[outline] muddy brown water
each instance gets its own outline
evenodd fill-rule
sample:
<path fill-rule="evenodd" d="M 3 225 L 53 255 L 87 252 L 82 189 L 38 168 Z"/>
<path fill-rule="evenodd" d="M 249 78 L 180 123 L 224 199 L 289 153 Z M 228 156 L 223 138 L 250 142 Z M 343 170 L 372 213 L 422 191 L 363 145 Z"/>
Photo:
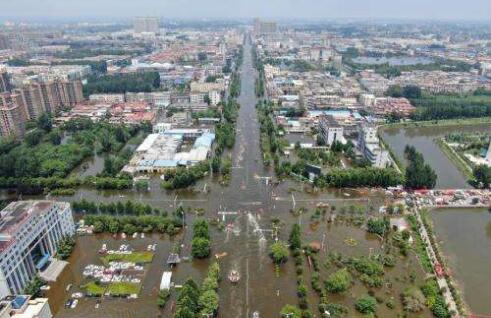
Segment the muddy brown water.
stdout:
<path fill-rule="evenodd" d="M 491 266 L 491 214 L 487 209 L 469 208 L 455 208 L 453 209 L 434 209 L 429 212 L 431 218 L 434 224 L 435 231 L 447 260 L 452 270 L 452 274 L 456 279 L 459 286 L 463 292 L 464 298 L 472 312 L 485 315 L 491 314 L 491 305 L 489 301 L 489 295 L 491 295 L 491 280 L 489 275 Z"/>
<path fill-rule="evenodd" d="M 291 208 L 305 207 L 312 209 L 320 202 L 328 202 L 340 211 L 340 207 L 358 203 L 373 207 L 374 212 L 384 201 L 383 193 L 376 191 L 333 190 L 315 193 L 308 193 L 308 186 L 292 181 L 285 181 L 276 186 L 267 185 L 261 177 L 270 177 L 274 173 L 268 168 L 263 166 L 259 143 L 259 126 L 255 109 L 254 81 L 256 73 L 253 68 L 250 50 L 252 46 L 248 42 L 244 49 L 244 62 L 241 68 L 242 92 L 238 100 L 241 105 L 237 125 L 236 144 L 231 152 L 233 167 L 230 185 L 221 186 L 212 175 L 200 180 L 193 190 L 165 191 L 160 189 L 158 177 L 151 180 L 151 191 L 144 193 L 129 191 L 100 191 L 81 188 L 73 197 L 56 197 L 55 199 L 68 201 L 84 199 L 100 202 L 104 201 L 135 200 L 148 203 L 161 209 L 172 210 L 178 205 L 203 208 L 207 218 L 220 217 L 216 211 L 237 211 L 237 215 L 226 216 L 226 223 L 234 223 L 234 232 L 222 231 L 212 227 L 212 253 L 228 253 L 220 262 L 223 277 L 219 289 L 220 302 L 219 317 L 249 317 L 258 310 L 263 318 L 278 317 L 279 310 L 286 304 L 297 304 L 295 267 L 292 259 L 281 267 L 278 278 L 268 255 L 268 247 L 273 240 L 270 233 L 272 218 L 281 218 L 280 239 L 287 240 L 291 225 L 298 222 L 302 225 L 304 243 L 325 241 L 327 249 L 319 254 L 319 262 L 324 263 L 328 251 L 340 251 L 346 256 L 370 255 L 382 249 L 378 239 L 367 235 L 365 230 L 351 226 L 323 222 L 314 230 L 310 225 L 310 214 L 298 217 L 290 213 Z M 68 266 L 47 294 L 55 317 L 171 317 L 171 305 L 175 298 L 175 292 L 164 311 L 158 310 L 156 302 L 162 271 L 168 270 L 165 261 L 174 243 L 180 241 L 185 242 L 181 255 L 189 256 L 192 231 L 187 228 L 179 236 L 172 238 L 155 234 L 142 239 L 115 239 L 107 235 L 81 236 Z M 121 244 L 129 244 L 136 250 L 145 249 L 148 244 L 158 243 L 154 261 L 148 266 L 139 298 L 133 300 L 106 298 L 102 299 L 99 309 L 95 309 L 96 299 L 82 299 L 76 309 L 64 309 L 64 303 L 72 293 L 80 290 L 80 284 L 85 282 L 81 273 L 86 264 L 101 264 L 96 251 L 106 242 L 110 248 L 116 248 Z M 379 304 L 377 311 L 380 317 L 392 317 L 401 310 L 399 294 L 408 283 L 408 273 L 413 270 L 417 273 L 417 282 L 421 282 L 423 274 L 415 256 L 398 259 L 398 265 L 385 275 L 394 286 L 381 288 L 375 293 L 386 300 L 393 297 L 396 305 L 395 310 L 390 310 L 383 304 Z M 189 276 L 200 282 L 206 273 L 210 260 L 184 262 L 173 270 L 173 282 L 181 285 Z M 329 295 L 330 301 L 344 303 L 350 310 L 348 317 L 359 317 L 353 307 L 355 299 L 367 293 L 367 289 L 360 284 L 356 284 L 347 294 L 340 296 Z M 310 288 L 311 271 L 306 263 L 305 281 L 309 288 L 309 302 L 311 311 L 319 318 L 317 307 L 319 299 Z M 232 268 L 241 272 L 241 281 L 236 285 L 231 285 L 226 279 L 226 275 Z M 334 269 L 321 268 L 322 281 Z M 358 244 L 350 248 L 343 240 L 353 238 Z M 67 284 L 74 284 L 69 292 L 65 291 Z M 192 225 L 193 216 L 189 216 L 187 222 Z M 425 310 L 421 315 L 430 316 Z"/>

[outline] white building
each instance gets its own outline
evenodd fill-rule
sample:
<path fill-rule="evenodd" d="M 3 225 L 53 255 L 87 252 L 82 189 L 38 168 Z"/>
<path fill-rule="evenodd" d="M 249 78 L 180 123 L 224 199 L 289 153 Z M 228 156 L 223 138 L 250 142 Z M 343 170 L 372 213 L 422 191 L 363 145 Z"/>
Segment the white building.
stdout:
<path fill-rule="evenodd" d="M 375 95 L 371 94 L 361 94 L 359 98 L 361 104 L 364 106 L 370 107 L 375 105 L 375 101 L 376 99 Z"/>
<path fill-rule="evenodd" d="M 221 101 L 221 95 L 219 91 L 213 90 L 209 92 L 210 105 L 214 106 L 218 105 Z"/>
<path fill-rule="evenodd" d="M 45 201 L 19 201 L 11 203 L 0 212 L 0 298 L 8 295 L 21 293 L 30 281 L 35 276 L 49 264 L 50 258 L 56 254 L 57 244 L 63 237 L 72 235 L 76 232 L 70 204 L 65 202 Z"/>
<path fill-rule="evenodd" d="M 47 298 L 43 298 L 31 299 L 29 295 L 19 295 L 15 296 L 8 296 L 0 301 L 0 318 L 53 318 L 50 308 Z"/>
<path fill-rule="evenodd" d="M 109 103 L 113 104 L 117 103 L 121 103 L 125 102 L 125 95 L 123 94 L 92 94 L 88 97 L 90 102 L 99 103 Z"/>
<path fill-rule="evenodd" d="M 386 168 L 390 161 L 389 158 L 389 154 L 387 150 L 383 149 L 380 145 L 379 139 L 377 135 L 377 127 L 369 125 L 365 125 L 360 127 L 358 145 L 359 149 L 365 158 L 371 162 L 373 166 L 381 168 Z"/>
<path fill-rule="evenodd" d="M 343 135 L 344 131 L 343 127 L 330 115 L 322 115 L 319 119 L 319 129 L 322 136 L 327 146 L 333 145 L 332 144 L 337 141 L 344 144 L 346 141 Z"/>

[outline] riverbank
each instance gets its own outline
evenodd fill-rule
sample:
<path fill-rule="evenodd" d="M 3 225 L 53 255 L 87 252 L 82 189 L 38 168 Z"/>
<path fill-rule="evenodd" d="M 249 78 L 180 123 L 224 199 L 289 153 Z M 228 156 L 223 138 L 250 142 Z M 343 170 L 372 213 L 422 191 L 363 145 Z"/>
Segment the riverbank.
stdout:
<path fill-rule="evenodd" d="M 443 138 L 438 138 L 437 140 L 436 138 L 436 143 L 439 147 L 441 151 L 445 154 L 450 161 L 456 166 L 458 170 L 470 179 L 473 177 L 472 170 L 472 168 L 460 157 L 458 153 L 447 144 Z"/>
<path fill-rule="evenodd" d="M 425 121 L 416 121 L 402 122 L 386 124 L 379 126 L 379 129 L 397 128 L 420 127 L 438 126 L 442 127 L 451 126 L 466 126 L 470 125 L 491 123 L 491 117 L 483 117 L 481 118 L 476 118 L 454 119 L 437 120 Z"/>

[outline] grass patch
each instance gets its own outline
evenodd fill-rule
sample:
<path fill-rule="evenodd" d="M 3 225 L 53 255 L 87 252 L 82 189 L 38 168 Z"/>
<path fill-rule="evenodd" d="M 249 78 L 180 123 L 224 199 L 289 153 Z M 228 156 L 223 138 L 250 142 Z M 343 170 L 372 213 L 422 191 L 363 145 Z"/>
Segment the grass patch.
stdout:
<path fill-rule="evenodd" d="M 86 290 L 86 293 L 90 296 L 101 296 L 105 293 L 106 287 L 97 283 L 96 281 L 92 281 L 82 286 L 81 287 Z"/>
<path fill-rule="evenodd" d="M 109 254 L 101 258 L 102 263 L 107 266 L 111 261 L 129 262 L 138 263 L 148 263 L 152 262 L 154 255 L 154 253 L 149 251 L 145 251 L 141 252 L 134 252 L 130 254 Z"/>
<path fill-rule="evenodd" d="M 125 296 L 133 294 L 137 294 L 140 292 L 141 284 L 132 283 L 124 282 L 118 282 L 114 283 L 111 283 L 108 287 L 107 292 L 113 296 Z"/>

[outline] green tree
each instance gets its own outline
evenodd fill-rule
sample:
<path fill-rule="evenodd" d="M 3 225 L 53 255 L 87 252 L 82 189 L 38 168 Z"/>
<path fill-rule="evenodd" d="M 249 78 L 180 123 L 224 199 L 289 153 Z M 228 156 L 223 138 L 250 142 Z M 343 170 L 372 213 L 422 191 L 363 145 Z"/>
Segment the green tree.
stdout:
<path fill-rule="evenodd" d="M 270 256 L 275 264 L 280 264 L 286 262 L 288 258 L 288 253 L 289 255 L 288 249 L 285 243 L 281 241 L 277 241 L 271 245 L 270 252 Z"/>
<path fill-rule="evenodd" d="M 485 188 L 489 188 L 491 185 L 491 167 L 484 165 L 478 165 L 474 168 L 473 173 L 474 178 L 476 185 L 481 185 Z"/>
<path fill-rule="evenodd" d="M 40 129 L 45 131 L 46 132 L 50 132 L 52 128 L 52 120 L 50 114 L 49 114 L 46 112 L 45 112 L 41 114 L 37 120 L 37 127 Z"/>
<path fill-rule="evenodd" d="M 302 312 L 298 307 L 291 305 L 286 304 L 280 311 L 280 316 L 283 318 L 302 318 Z"/>
<path fill-rule="evenodd" d="M 211 248 L 211 244 L 209 239 L 204 238 L 200 237 L 195 237 L 192 241 L 191 253 L 193 257 L 198 258 L 205 258 L 209 256 L 210 254 Z"/>
<path fill-rule="evenodd" d="M 301 229 L 299 224 L 295 223 L 292 227 L 292 228 L 289 239 L 290 249 L 292 250 L 296 250 L 301 248 Z"/>
<path fill-rule="evenodd" d="M 372 297 L 367 295 L 357 299 L 355 303 L 355 309 L 361 313 L 366 314 L 375 313 L 377 303 L 376 299 Z"/>
<path fill-rule="evenodd" d="M 325 282 L 325 286 L 328 291 L 332 293 L 340 293 L 344 292 L 349 289 L 351 285 L 352 279 L 350 274 L 346 268 L 343 268 L 329 275 L 326 281 Z"/>

